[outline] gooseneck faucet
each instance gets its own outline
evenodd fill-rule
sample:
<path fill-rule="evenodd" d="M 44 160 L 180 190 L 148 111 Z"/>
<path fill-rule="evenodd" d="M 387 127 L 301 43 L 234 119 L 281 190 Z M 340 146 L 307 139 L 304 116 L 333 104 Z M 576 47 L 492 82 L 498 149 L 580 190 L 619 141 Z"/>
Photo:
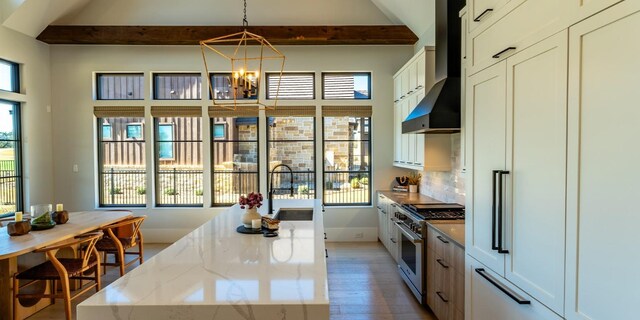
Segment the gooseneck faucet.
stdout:
<path fill-rule="evenodd" d="M 273 214 L 273 173 L 274 175 L 276 169 L 280 167 L 285 167 L 289 170 L 290 174 L 290 195 L 292 198 L 294 194 L 293 183 L 293 171 L 291 167 L 285 164 L 277 164 L 272 170 L 270 176 L 270 182 L 268 194 L 268 214 Z"/>

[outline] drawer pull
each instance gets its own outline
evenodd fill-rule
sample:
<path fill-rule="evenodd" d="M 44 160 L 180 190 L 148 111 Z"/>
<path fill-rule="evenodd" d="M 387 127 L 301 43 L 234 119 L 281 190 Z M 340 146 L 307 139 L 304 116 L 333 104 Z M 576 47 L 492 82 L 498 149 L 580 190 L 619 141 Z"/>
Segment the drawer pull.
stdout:
<path fill-rule="evenodd" d="M 442 292 L 438 291 L 436 293 L 441 300 L 446 303 L 450 302 L 449 301 L 443 294 Z"/>
<path fill-rule="evenodd" d="M 502 55 L 507 52 L 512 50 L 516 50 L 516 47 L 509 47 L 505 49 L 492 56 L 495 59 L 499 59 L 501 55 Z"/>
<path fill-rule="evenodd" d="M 398 206 L 394 203 L 392 203 L 391 205 L 392 207 L 396 207 Z"/>
<path fill-rule="evenodd" d="M 499 282 L 499 281 L 492 276 L 486 272 L 484 268 L 476 268 L 475 271 L 492 284 L 519 304 L 531 304 L 531 301 L 525 299 L 518 294 Z"/>
<path fill-rule="evenodd" d="M 476 22 L 480 22 L 483 17 L 484 16 L 488 13 L 493 12 L 493 9 L 489 8 L 489 9 L 484 10 L 481 14 L 474 18 L 475 23 Z"/>
<path fill-rule="evenodd" d="M 446 244 L 450 243 L 448 242 L 450 241 L 448 241 L 441 236 L 437 236 L 437 239 Z"/>
<path fill-rule="evenodd" d="M 325 241 L 327 239 L 327 235 L 325 231 L 324 236 Z"/>
<path fill-rule="evenodd" d="M 418 85 L 415 89 L 417 90 L 423 88 L 423 85 Z"/>
<path fill-rule="evenodd" d="M 398 242 L 393 238 L 389 238 L 391 239 L 389 240 L 395 244 Z"/>
<path fill-rule="evenodd" d="M 408 94 L 412 94 L 413 92 L 413 90 L 411 90 L 406 93 Z"/>
<path fill-rule="evenodd" d="M 443 268 L 447 269 L 450 267 L 444 263 L 442 259 L 437 259 L 436 262 L 438 262 Z"/>

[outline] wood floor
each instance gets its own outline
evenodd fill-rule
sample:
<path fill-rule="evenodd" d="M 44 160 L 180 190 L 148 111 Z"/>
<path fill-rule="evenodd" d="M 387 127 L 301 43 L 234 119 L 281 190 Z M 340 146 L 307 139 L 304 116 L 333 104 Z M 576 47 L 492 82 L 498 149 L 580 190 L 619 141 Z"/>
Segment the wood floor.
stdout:
<path fill-rule="evenodd" d="M 359 242 L 357 243 L 327 243 L 329 257 L 327 261 L 331 320 L 414 320 L 418 319 L 437 320 L 429 309 L 419 305 L 400 277 L 395 263 L 384 247 L 378 242 Z M 43 320 L 64 319 L 64 313 L 63 304 L 59 302 L 31 316 L 28 320 Z M 145 259 L 149 258 L 165 248 L 166 244 L 145 244 Z M 109 268 L 106 275 L 102 279 L 105 286 L 116 280 L 119 275 L 117 268 Z M 73 301 L 74 318 L 75 320 L 75 306 L 83 300 L 90 296 L 93 292 L 89 292 Z"/>

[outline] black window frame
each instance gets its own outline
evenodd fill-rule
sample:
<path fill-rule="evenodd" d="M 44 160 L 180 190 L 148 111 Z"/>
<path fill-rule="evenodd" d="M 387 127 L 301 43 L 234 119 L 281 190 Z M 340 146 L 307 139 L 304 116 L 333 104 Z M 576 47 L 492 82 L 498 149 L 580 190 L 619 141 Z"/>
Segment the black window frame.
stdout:
<path fill-rule="evenodd" d="M 141 101 L 145 99 L 144 80 L 144 73 L 140 72 L 117 72 L 113 73 L 105 72 L 97 73 L 95 78 L 96 84 L 96 90 L 95 92 L 96 100 L 109 101 Z M 105 98 L 101 96 L 101 90 L 102 76 L 130 76 L 133 75 L 137 75 L 142 77 L 142 81 L 143 87 L 139 89 L 143 92 L 140 98 L 132 99 L 111 99 Z"/>
<path fill-rule="evenodd" d="M 154 169 L 154 188 L 155 192 L 154 207 L 173 207 L 196 208 L 204 208 L 204 199 L 202 203 L 175 204 L 159 203 L 160 197 L 164 190 L 160 190 L 161 186 L 160 181 L 160 160 L 171 160 L 167 158 L 159 158 L 159 143 L 164 142 L 171 142 L 174 149 L 174 160 L 176 152 L 175 153 L 176 142 L 181 143 L 201 143 L 204 150 L 204 140 L 176 140 L 176 128 L 174 123 L 172 140 L 159 140 L 159 125 L 170 124 L 167 122 L 161 122 L 159 118 L 195 118 L 202 119 L 201 117 L 185 116 L 172 116 L 171 117 L 159 116 L 153 117 L 154 129 L 153 149 Z M 203 158 L 202 178 L 204 182 L 204 156 Z"/>
<path fill-rule="evenodd" d="M 316 74 L 313 72 L 283 72 L 282 77 L 289 75 L 310 75 L 312 79 L 312 98 L 286 98 L 278 97 L 277 100 L 302 100 L 306 101 L 311 100 L 315 100 L 317 95 L 316 94 Z M 265 100 L 275 100 L 275 98 L 270 97 L 269 92 L 269 75 L 279 75 L 279 72 L 266 72 L 265 75 Z"/>
<path fill-rule="evenodd" d="M 227 72 L 210 72 L 208 76 L 207 85 L 208 97 L 210 101 L 216 100 L 217 101 L 225 101 L 229 103 L 235 100 L 231 97 L 227 99 L 214 99 L 212 95 L 213 93 L 212 91 L 216 89 L 214 78 L 216 76 L 226 76 L 233 77 L 233 73 L 229 71 Z M 236 97 L 236 101 L 241 101 L 248 102 L 258 100 L 260 96 L 260 88 L 261 80 L 262 75 L 259 75 L 253 88 L 256 88 L 256 96 L 249 98 L 240 97 Z"/>
<path fill-rule="evenodd" d="M 152 97 L 153 100 L 164 101 L 178 100 L 183 101 L 196 101 L 201 100 L 202 94 L 202 77 L 201 73 L 196 72 L 190 73 L 192 72 L 161 72 L 159 73 L 153 73 L 152 76 L 153 80 Z M 199 87 L 200 97 L 198 98 L 183 99 L 177 98 L 158 98 L 158 76 L 197 76 L 200 80 L 200 89 Z"/>
<path fill-rule="evenodd" d="M 20 65 L 17 63 L 8 60 L 2 59 L 0 59 L 0 63 L 4 64 L 9 65 L 10 69 L 10 78 L 12 83 L 9 89 L 10 90 L 6 90 L 0 89 L 0 91 L 9 92 L 19 93 L 20 91 Z"/>
<path fill-rule="evenodd" d="M 326 153 L 326 142 L 367 142 L 368 148 L 369 161 L 366 172 L 368 176 L 368 185 L 367 189 L 369 202 L 347 203 L 329 203 L 325 202 L 327 189 L 326 186 L 326 174 L 341 173 L 357 174 L 364 171 L 344 170 L 325 170 L 324 159 L 323 158 L 322 173 L 323 190 L 322 199 L 323 206 L 343 207 L 354 206 L 352 207 L 361 206 L 372 206 L 372 187 L 371 189 L 372 181 L 372 160 L 373 162 L 372 151 L 372 117 L 353 117 L 356 118 L 368 118 L 368 135 L 369 139 L 367 140 L 359 139 L 361 140 L 350 139 L 346 140 L 342 139 L 330 140 L 326 139 L 325 134 L 325 117 L 331 117 L 335 118 L 337 116 L 322 116 L 322 147 L 323 157 Z"/>
<path fill-rule="evenodd" d="M 0 102 L 14 106 L 12 112 L 13 113 L 14 139 L 2 139 L 1 142 L 12 142 L 15 146 L 14 155 L 15 159 L 14 170 L 15 174 L 12 176 L 7 176 L 0 179 L 11 178 L 15 178 L 15 193 L 16 211 L 24 211 L 24 197 L 23 156 L 22 152 L 23 148 L 22 144 L 21 103 L 15 101 L 0 99 Z"/>
<path fill-rule="evenodd" d="M 112 129 L 112 136 L 108 140 L 104 140 L 102 127 L 105 118 L 132 118 L 130 117 L 100 117 L 96 119 L 98 131 L 97 137 L 98 151 L 98 163 L 97 167 L 98 171 L 98 207 L 103 208 L 143 208 L 147 207 L 146 195 L 145 198 L 144 203 L 136 204 L 104 204 L 102 201 L 104 198 L 106 190 L 103 188 L 104 184 L 104 176 L 106 173 L 104 170 L 104 150 L 103 143 L 122 143 L 141 142 L 145 144 L 145 148 L 147 148 L 147 142 L 144 138 L 144 134 L 142 135 L 142 139 L 130 139 L 126 138 L 122 140 L 118 140 L 114 139 L 113 125 L 109 124 Z M 145 178 L 145 195 L 149 189 L 148 187 L 149 183 Z M 147 173 L 146 160 L 144 172 L 145 177 Z M 145 118 L 143 117 L 133 117 L 136 118 Z"/>
<path fill-rule="evenodd" d="M 368 100 L 372 100 L 372 72 L 322 72 L 321 77 L 322 84 L 321 88 L 322 92 L 322 100 L 337 101 L 355 101 Z M 351 75 L 355 76 L 360 75 L 368 75 L 368 90 L 369 94 L 367 98 L 325 98 L 325 77 L 328 75 Z"/>
<path fill-rule="evenodd" d="M 226 202 L 216 202 L 215 189 L 215 177 L 216 173 L 215 166 L 216 161 L 215 154 L 215 143 L 222 143 L 237 142 L 246 143 L 251 142 L 255 143 L 257 150 L 257 157 L 256 162 L 257 168 L 255 172 L 246 172 L 256 175 L 256 185 L 257 189 L 252 191 L 258 192 L 260 187 L 261 158 L 260 157 L 260 117 L 256 116 L 257 117 L 234 117 L 237 118 L 255 118 L 256 124 L 257 135 L 255 140 L 249 140 L 229 139 L 228 131 L 225 131 L 225 139 L 213 139 L 213 129 L 214 125 L 218 124 L 214 118 L 210 118 L 210 125 L 212 129 L 212 135 L 210 151 L 211 167 L 211 207 L 226 207 L 237 203 L 237 199 L 233 202 L 228 203 Z M 227 125 L 225 122 L 225 130 L 228 130 Z M 232 173 L 236 173 L 239 171 L 232 171 Z"/>
<path fill-rule="evenodd" d="M 312 180 L 314 188 L 314 197 L 300 198 L 303 199 L 317 199 L 318 195 L 317 193 L 318 187 L 317 180 L 318 182 L 318 175 L 316 167 L 317 159 L 317 137 L 316 133 L 317 127 L 317 120 L 315 116 L 279 116 L 266 116 L 267 127 L 266 140 L 266 145 L 267 153 L 266 151 L 267 166 L 266 170 L 267 174 L 267 188 L 269 188 L 271 176 L 271 171 L 269 163 L 270 159 L 271 151 L 270 143 L 274 142 L 277 143 L 290 142 L 294 143 L 297 142 L 313 142 L 313 155 L 314 159 L 311 173 L 313 174 L 313 180 Z M 271 140 L 269 127 L 272 122 L 270 118 L 288 118 L 286 117 L 313 118 L 313 140 L 302 140 L 298 139 L 292 140 Z M 310 171 L 293 171 L 292 174 L 308 174 Z M 285 176 L 289 174 L 289 171 L 285 170 L 280 170 L 276 172 L 282 172 Z"/>

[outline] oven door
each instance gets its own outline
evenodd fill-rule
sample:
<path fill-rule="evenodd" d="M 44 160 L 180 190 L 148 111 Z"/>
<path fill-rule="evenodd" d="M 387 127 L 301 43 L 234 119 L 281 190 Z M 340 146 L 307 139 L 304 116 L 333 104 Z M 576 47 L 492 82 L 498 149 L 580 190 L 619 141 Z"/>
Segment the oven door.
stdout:
<path fill-rule="evenodd" d="M 423 291 L 424 287 L 423 278 L 423 240 L 405 226 L 397 222 L 396 225 L 400 231 L 399 247 L 399 259 L 398 259 L 400 275 L 407 284 L 421 304 L 423 301 Z"/>

